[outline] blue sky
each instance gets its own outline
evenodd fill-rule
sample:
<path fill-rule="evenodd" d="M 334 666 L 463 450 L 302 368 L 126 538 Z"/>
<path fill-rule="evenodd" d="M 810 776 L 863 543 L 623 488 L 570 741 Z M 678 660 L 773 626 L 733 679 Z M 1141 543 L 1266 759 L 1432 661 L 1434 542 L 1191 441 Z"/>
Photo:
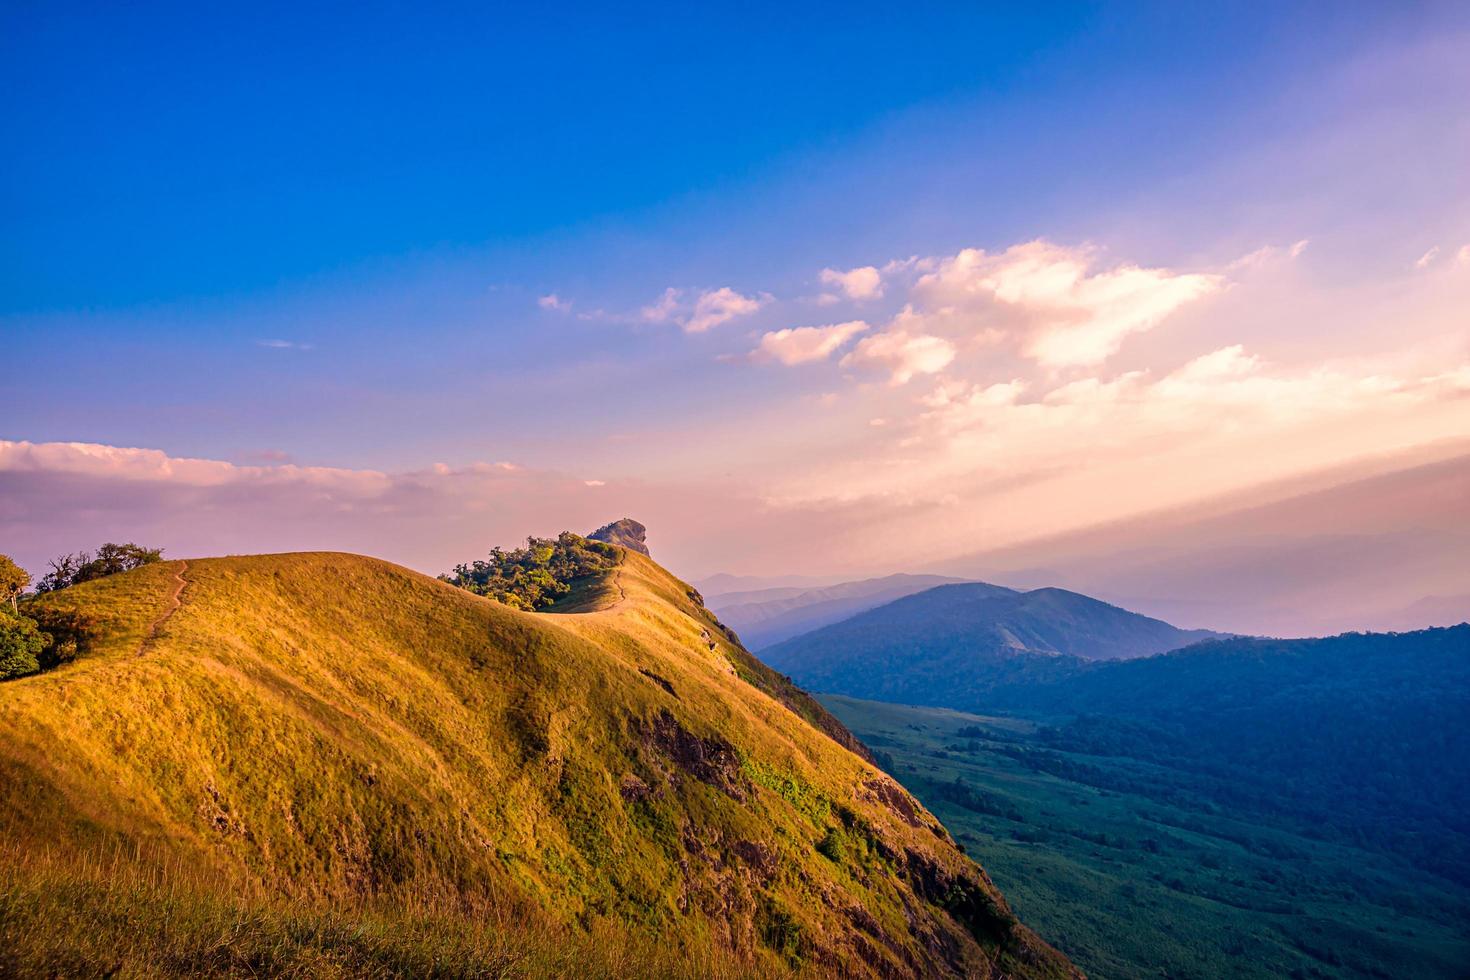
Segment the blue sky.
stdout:
<path fill-rule="evenodd" d="M 1424 30 L 1435 18 L 1376 4 L 1238 4 L 1227 11 L 1182 13 L 1176 4 L 944 7 L 883 4 L 794 12 L 788 5 L 644 8 L 615 14 L 591 5 L 533 17 L 511 4 L 425 14 L 403 5 L 303 12 L 293 6 L 207 13 L 193 5 L 87 8 L 47 4 L 9 7 L 3 72 L 9 107 L 3 295 L 6 313 L 104 309 L 248 296 L 385 261 L 528 243 L 552 249 L 608 225 L 637 235 L 675 209 L 721 208 L 709 196 L 728 195 L 738 206 L 778 188 L 785 206 L 799 205 L 804 181 L 820 182 L 852 150 L 930 169 L 946 186 L 996 176 L 1015 183 L 1002 200 L 965 202 L 959 215 L 932 215 L 933 199 L 883 188 L 893 169 L 843 175 L 853 189 L 880 196 L 824 229 L 803 229 L 783 251 L 898 230 L 968 236 L 977 217 L 1004 237 L 1097 191 L 1117 193 L 1272 124 L 1258 109 L 1284 83 L 1384 37 Z M 906 112 L 940 145 L 883 151 L 868 142 Z M 1036 165 L 1036 156 L 1079 146 L 1085 155 Z M 764 244 L 792 236 L 767 215 Z"/>
<path fill-rule="evenodd" d="M 442 494 L 432 474 L 504 463 L 585 489 L 518 518 L 473 524 L 473 537 L 505 541 L 622 507 L 665 525 L 690 557 L 869 568 L 894 541 L 923 542 L 919 527 L 963 528 L 956 552 L 1041 532 L 1047 518 L 1076 526 L 1150 507 L 1469 433 L 1454 374 L 1467 358 L 1460 251 L 1469 242 L 1470 13 L 1457 4 L 1106 4 L 689 8 L 417 9 L 404 5 L 323 9 L 11 5 L 0 16 L 0 70 L 9 152 L 0 164 L 0 323 L 9 359 L 1 440 L 33 446 L 73 443 L 219 462 L 239 479 L 290 482 L 297 467 L 377 475 Z M 729 522 L 710 532 L 674 500 L 713 494 Z M 1211 427 L 1232 398 L 1261 416 L 1228 432 Z M 344 530 L 347 544 L 428 565 L 453 557 L 367 546 Z M 1231 467 L 1190 466 L 1186 443 Z M 1366 426 L 1341 407 L 1350 403 L 1393 425 Z M 823 276 L 870 269 L 876 285 Z"/>

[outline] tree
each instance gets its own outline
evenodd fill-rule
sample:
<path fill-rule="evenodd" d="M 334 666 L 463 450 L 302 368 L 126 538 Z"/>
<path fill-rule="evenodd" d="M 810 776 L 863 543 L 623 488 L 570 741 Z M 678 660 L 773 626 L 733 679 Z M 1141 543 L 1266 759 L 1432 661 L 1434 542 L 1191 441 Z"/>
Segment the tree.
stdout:
<path fill-rule="evenodd" d="M 24 569 L 19 566 L 8 556 L 0 554 L 0 601 L 8 599 L 12 607 L 12 611 L 18 615 L 18 598 L 31 583 L 31 577 Z"/>
<path fill-rule="evenodd" d="M 34 621 L 22 616 L 14 616 L 0 611 L 0 680 L 4 680 L 39 673 L 41 666 L 38 657 L 49 644 L 50 637 L 38 630 Z"/>
<path fill-rule="evenodd" d="M 557 539 L 528 537 L 526 547 L 509 551 L 497 547 L 492 549 L 487 559 L 456 566 L 452 575 L 440 576 L 443 580 L 477 594 L 489 597 L 515 608 L 532 611 L 546 608 L 571 591 L 572 583 L 610 568 L 617 563 L 617 547 L 564 531 Z"/>
<path fill-rule="evenodd" d="M 162 549 L 142 547 L 132 543 L 123 544 L 107 543 L 99 548 L 95 556 L 86 552 L 62 555 L 51 562 L 51 571 L 37 583 L 37 592 L 50 592 L 162 561 Z"/>

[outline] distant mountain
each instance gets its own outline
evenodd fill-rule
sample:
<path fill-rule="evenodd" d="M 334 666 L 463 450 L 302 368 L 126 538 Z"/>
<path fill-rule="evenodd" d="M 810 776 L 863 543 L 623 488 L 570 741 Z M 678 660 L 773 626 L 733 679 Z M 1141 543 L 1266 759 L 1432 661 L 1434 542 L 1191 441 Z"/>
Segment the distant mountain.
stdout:
<path fill-rule="evenodd" d="M 707 601 L 734 593 L 758 591 L 772 589 L 790 589 L 793 593 L 838 584 L 845 580 L 843 576 L 776 575 L 766 576 L 718 573 L 692 582 Z"/>
<path fill-rule="evenodd" d="M 996 687 L 1065 678 L 1090 661 L 1149 656 L 1221 635 L 1205 630 L 1185 630 L 1070 591 L 1048 588 L 1019 592 L 983 583 L 944 585 L 906 597 L 765 649 L 761 658 L 812 690 L 878 700 L 966 709 Z"/>
<path fill-rule="evenodd" d="M 705 600 L 723 622 L 737 632 L 748 647 L 757 651 L 791 637 L 840 621 L 858 613 L 939 585 L 964 582 L 964 579 L 935 575 L 896 574 L 885 577 L 839 583 L 816 588 L 780 587 L 722 594 Z"/>
<path fill-rule="evenodd" d="M 1384 622 L 1384 629 L 1407 632 L 1430 627 L 1446 627 L 1470 623 L 1470 594 L 1450 596 L 1427 596 L 1412 603 L 1395 613 L 1387 614 L 1381 617 Z"/>
<path fill-rule="evenodd" d="M 1013 586 L 1056 585 L 1084 592 L 1170 621 L 1256 635 L 1317 636 L 1352 630 L 1384 631 L 1452 624 L 1470 616 L 1470 604 L 1411 608 L 1426 596 L 1470 596 L 1470 452 L 1454 457 L 1378 471 L 1360 468 L 1237 493 L 1187 508 L 1147 515 L 937 563 L 925 571 L 1003 582 Z"/>

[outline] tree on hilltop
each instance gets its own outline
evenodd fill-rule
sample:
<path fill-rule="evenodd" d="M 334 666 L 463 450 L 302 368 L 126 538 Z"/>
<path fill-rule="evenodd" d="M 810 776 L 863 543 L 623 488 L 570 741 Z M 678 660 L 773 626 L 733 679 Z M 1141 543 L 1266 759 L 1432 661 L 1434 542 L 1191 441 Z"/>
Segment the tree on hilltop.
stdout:
<path fill-rule="evenodd" d="M 12 612 L 18 615 L 18 597 L 31 585 L 31 576 L 8 556 L 0 553 L 0 602 L 8 599 L 12 607 Z"/>
<path fill-rule="evenodd" d="M 131 543 L 121 545 L 109 542 L 101 546 L 95 555 L 84 552 L 62 555 L 50 563 L 52 569 L 37 584 L 37 592 L 50 592 L 162 561 L 162 549 L 144 547 Z"/>
<path fill-rule="evenodd" d="M 571 532 L 564 532 L 556 538 L 528 538 L 526 547 L 506 551 L 498 547 L 492 549 L 487 559 L 456 566 L 452 575 L 443 575 L 441 579 L 471 592 L 494 599 L 512 607 L 532 611 L 546 608 L 571 591 L 573 581 L 595 574 L 616 564 L 618 551 L 613 545 L 588 539 Z"/>

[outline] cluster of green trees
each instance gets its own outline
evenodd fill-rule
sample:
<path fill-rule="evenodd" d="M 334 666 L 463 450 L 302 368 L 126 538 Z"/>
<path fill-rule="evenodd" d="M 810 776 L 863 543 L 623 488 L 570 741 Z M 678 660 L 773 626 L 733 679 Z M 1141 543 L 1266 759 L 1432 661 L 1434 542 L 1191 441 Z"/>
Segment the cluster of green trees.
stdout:
<path fill-rule="evenodd" d="M 96 636 L 97 626 L 93 618 L 74 610 L 50 608 L 33 604 L 21 605 L 19 600 L 33 584 L 31 576 L 8 556 L 0 555 L 0 638 L 0 680 L 31 675 L 53 668 L 76 658 Z M 162 550 L 142 547 L 132 543 L 122 544 L 106 543 L 93 554 L 85 552 L 63 555 L 51 562 L 51 570 L 34 585 L 36 594 L 56 591 L 74 585 L 162 561 Z"/>
<path fill-rule="evenodd" d="M 10 607 L 0 612 L 0 680 L 39 672 L 41 668 L 40 658 L 53 639 L 40 630 L 35 620 L 20 614 L 18 600 L 31 584 L 31 576 L 8 556 L 0 555 L 0 596 Z"/>
<path fill-rule="evenodd" d="M 529 537 L 525 547 L 509 550 L 494 548 L 486 559 L 456 566 L 452 574 L 440 576 L 442 580 L 477 594 L 489 597 L 515 608 L 532 611 L 546 608 L 569 593 L 578 581 L 600 573 L 615 566 L 619 550 L 614 546 L 585 538 L 572 532 L 563 532 L 556 539 Z"/>
<path fill-rule="evenodd" d="M 122 544 L 106 543 L 100 547 L 94 555 L 84 551 L 76 554 L 65 554 L 50 562 L 51 569 L 36 585 L 36 592 L 41 593 L 55 591 L 75 585 L 162 561 L 162 549 L 142 547 L 132 543 Z"/>

